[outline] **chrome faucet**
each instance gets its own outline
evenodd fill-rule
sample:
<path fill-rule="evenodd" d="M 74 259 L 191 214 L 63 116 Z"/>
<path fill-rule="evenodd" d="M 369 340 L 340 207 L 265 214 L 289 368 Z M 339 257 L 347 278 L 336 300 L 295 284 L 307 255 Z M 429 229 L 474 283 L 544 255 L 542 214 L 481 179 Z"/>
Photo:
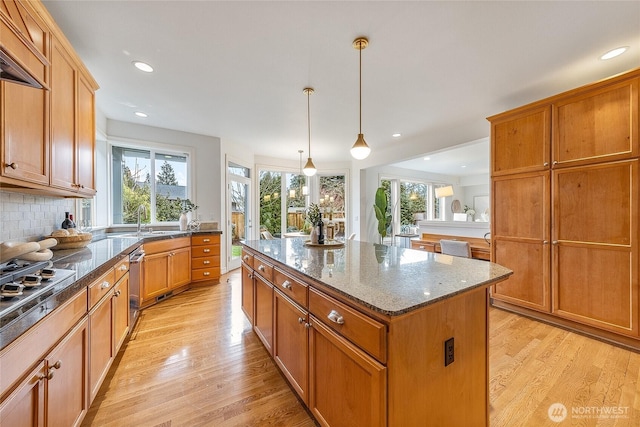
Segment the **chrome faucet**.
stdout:
<path fill-rule="evenodd" d="M 146 209 L 145 205 L 140 205 L 137 210 L 137 234 L 140 235 L 143 227 L 141 223 L 141 214 L 142 212 L 145 218 L 147 216 L 146 212 Z"/>

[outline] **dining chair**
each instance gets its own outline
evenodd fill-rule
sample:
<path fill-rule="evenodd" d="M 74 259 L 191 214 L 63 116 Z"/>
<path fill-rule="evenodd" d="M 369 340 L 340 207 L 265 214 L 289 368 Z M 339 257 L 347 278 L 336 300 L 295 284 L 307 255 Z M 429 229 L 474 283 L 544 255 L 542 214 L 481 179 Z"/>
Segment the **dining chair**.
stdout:
<path fill-rule="evenodd" d="M 267 230 L 263 230 L 262 232 L 261 230 L 261 235 L 262 239 L 269 240 L 274 240 L 274 238 L 272 234 Z"/>
<path fill-rule="evenodd" d="M 461 257 L 471 258 L 471 250 L 469 242 L 464 241 L 448 240 L 440 240 L 441 253 L 444 254 Z"/>

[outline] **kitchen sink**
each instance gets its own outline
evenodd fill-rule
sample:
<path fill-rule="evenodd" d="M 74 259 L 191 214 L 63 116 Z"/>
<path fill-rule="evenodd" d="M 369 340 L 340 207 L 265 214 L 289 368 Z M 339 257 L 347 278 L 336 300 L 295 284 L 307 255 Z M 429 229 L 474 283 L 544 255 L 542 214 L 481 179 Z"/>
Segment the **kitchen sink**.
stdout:
<path fill-rule="evenodd" d="M 171 235 L 185 233 L 184 231 L 172 230 L 157 230 L 155 231 L 143 231 L 139 233 L 135 232 L 123 233 L 108 233 L 107 236 L 117 238 L 140 238 L 160 236 L 167 235 Z"/>

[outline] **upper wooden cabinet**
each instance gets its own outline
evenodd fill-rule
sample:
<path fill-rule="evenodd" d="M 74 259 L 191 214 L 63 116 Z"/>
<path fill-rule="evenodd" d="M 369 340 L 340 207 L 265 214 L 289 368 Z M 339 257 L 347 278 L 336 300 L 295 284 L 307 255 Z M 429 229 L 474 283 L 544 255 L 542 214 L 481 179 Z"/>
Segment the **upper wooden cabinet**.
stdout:
<path fill-rule="evenodd" d="M 51 186 L 89 196 L 95 194 L 94 175 L 94 147 L 95 143 L 94 128 L 94 92 L 87 80 L 81 73 L 66 49 L 57 39 L 53 37 L 51 59 L 51 103 L 52 107 L 51 116 Z"/>
<path fill-rule="evenodd" d="M 0 46 L 18 63 L 26 69 L 43 85 L 43 90 L 0 81 L 0 185 L 10 187 L 25 187 L 44 194 L 78 197 L 92 197 L 95 193 L 94 161 L 95 155 L 95 115 L 94 94 L 98 86 L 42 4 L 38 1 L 0 0 Z"/>
<path fill-rule="evenodd" d="M 531 109 L 519 109 L 509 113 L 488 118 L 491 122 L 491 168 L 493 176 L 542 170 L 549 167 L 551 128 L 551 107 L 546 105 Z"/>
<path fill-rule="evenodd" d="M 553 103 L 553 166 L 558 167 L 584 164 L 631 158 L 639 156 L 638 141 L 638 119 L 639 104 L 638 91 L 640 79 L 636 77 L 618 83 L 572 92 Z"/>

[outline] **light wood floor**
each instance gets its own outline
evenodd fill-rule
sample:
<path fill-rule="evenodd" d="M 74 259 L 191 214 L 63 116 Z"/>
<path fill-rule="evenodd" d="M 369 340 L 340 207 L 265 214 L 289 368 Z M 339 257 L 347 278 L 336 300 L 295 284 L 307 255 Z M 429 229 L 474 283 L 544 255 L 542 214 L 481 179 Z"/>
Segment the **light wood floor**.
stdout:
<path fill-rule="evenodd" d="M 220 285 L 190 290 L 143 311 L 129 342 L 119 356 L 84 421 L 83 426 L 148 426 L 152 427 L 205 426 L 315 426 L 314 422 L 296 398 L 250 327 L 240 307 L 240 272 L 236 270 L 222 277 Z M 626 350 L 500 310 L 490 309 L 490 363 L 491 427 L 590 426 L 640 426 L 640 355 Z M 555 423 L 548 417 L 548 408 L 555 403 L 562 403 L 570 414 L 564 422 Z M 618 418 L 599 416 L 594 411 L 612 411 L 614 407 Z M 580 411 L 579 417 L 571 411 Z"/>

